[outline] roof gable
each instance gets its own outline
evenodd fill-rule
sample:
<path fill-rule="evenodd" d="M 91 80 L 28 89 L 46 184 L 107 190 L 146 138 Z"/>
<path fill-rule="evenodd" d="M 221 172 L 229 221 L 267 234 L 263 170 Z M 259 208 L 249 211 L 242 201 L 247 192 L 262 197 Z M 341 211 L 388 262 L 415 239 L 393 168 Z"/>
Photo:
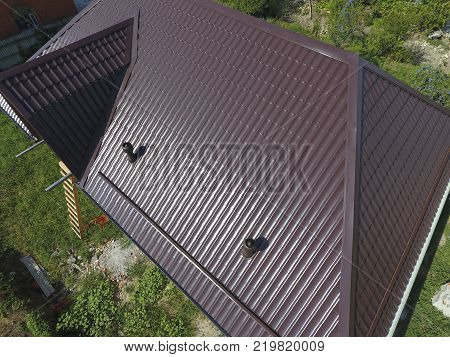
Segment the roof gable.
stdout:
<path fill-rule="evenodd" d="M 33 134 L 44 139 L 77 178 L 81 179 L 107 124 L 117 93 L 131 60 L 132 20 L 127 20 L 93 35 L 0 74 L 0 89 L 4 94 L 8 102 Z"/>

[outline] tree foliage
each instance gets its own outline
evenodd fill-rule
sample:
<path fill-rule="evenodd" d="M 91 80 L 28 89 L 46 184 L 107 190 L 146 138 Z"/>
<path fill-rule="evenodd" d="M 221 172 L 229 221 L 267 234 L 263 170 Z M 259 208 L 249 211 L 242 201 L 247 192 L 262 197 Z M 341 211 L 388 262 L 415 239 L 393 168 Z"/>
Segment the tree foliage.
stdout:
<path fill-rule="evenodd" d="M 348 47 L 356 43 L 360 43 L 364 36 L 363 27 L 364 29 L 364 7 L 360 1 L 337 0 L 331 2 L 328 7 L 329 13 L 330 13 L 328 23 L 328 35 L 330 39 L 336 46 L 344 48 Z"/>
<path fill-rule="evenodd" d="M 286 0 L 217 0 L 220 2 L 230 7 L 245 13 L 257 16 L 274 16 L 278 15 L 282 8 Z"/>
<path fill-rule="evenodd" d="M 167 277 L 162 273 L 155 267 L 153 267 L 145 270 L 142 276 L 137 282 L 133 290 L 133 301 L 141 305 L 153 304 L 161 298 L 162 292 L 167 285 L 168 281 Z"/>
<path fill-rule="evenodd" d="M 53 334 L 51 330 L 50 326 L 47 320 L 42 314 L 36 313 L 28 313 L 25 318 L 25 324 L 27 329 L 31 336 L 36 337 L 51 337 Z"/>
<path fill-rule="evenodd" d="M 167 289 L 171 290 L 172 285 L 164 275 L 154 266 L 146 269 L 136 282 L 132 289 L 130 301 L 124 309 L 122 327 L 122 333 L 126 336 L 138 336 L 142 337 L 149 336 L 172 337 L 182 336 L 186 333 L 189 322 L 185 319 L 179 316 L 173 316 L 159 303 L 166 295 L 165 293 Z M 168 303 L 180 304 L 179 298 Z"/>
<path fill-rule="evenodd" d="M 404 42 L 415 33 L 432 31 L 443 27 L 447 20 L 447 15 L 450 11 L 450 2 L 431 0 L 416 1 L 412 0 L 381 0 L 377 1 L 351 0 L 328 1 L 325 7 L 329 11 L 328 32 L 328 37 L 336 46 L 360 53 L 364 57 L 376 63 L 387 58 L 394 60 L 413 63 L 415 54 L 404 47 Z"/>
<path fill-rule="evenodd" d="M 441 70 L 435 69 L 430 66 L 423 66 L 415 73 L 414 80 L 416 88 L 424 94 L 430 97 L 430 98 L 444 106 L 449 106 L 449 91 L 448 93 L 449 76 Z"/>

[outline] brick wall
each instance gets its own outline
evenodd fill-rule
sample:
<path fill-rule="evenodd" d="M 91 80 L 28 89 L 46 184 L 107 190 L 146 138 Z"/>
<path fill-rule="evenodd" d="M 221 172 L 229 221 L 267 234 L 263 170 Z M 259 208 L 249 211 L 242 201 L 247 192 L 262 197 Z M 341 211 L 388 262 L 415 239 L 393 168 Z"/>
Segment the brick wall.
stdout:
<path fill-rule="evenodd" d="M 48 24 L 56 21 L 65 18 L 75 15 L 77 13 L 73 0 L 3 0 L 0 3 L 0 40 L 18 33 L 21 31 L 14 21 L 13 11 L 10 9 L 15 5 L 25 6 L 31 8 L 37 16 L 40 24 Z"/>

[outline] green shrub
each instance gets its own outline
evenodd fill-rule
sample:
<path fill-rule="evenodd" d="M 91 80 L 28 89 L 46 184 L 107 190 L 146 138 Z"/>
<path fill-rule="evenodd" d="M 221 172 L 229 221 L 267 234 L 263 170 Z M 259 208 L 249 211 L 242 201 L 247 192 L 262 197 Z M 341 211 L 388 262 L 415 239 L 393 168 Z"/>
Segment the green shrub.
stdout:
<path fill-rule="evenodd" d="M 450 10 L 450 3 L 433 0 L 419 2 L 410 0 L 385 0 L 373 3 L 375 7 L 373 11 L 375 18 L 372 28 L 366 39 L 366 52 L 362 54 L 372 60 L 388 57 L 397 61 L 412 63 L 416 62 L 414 53 L 410 50 L 404 48 L 404 42 L 415 33 L 442 28 L 447 20 L 446 17 Z"/>
<path fill-rule="evenodd" d="M 360 43 L 364 37 L 364 31 L 363 33 L 365 15 L 364 11 L 364 7 L 360 1 L 349 2 L 348 0 L 339 0 L 329 3 L 328 10 L 330 14 L 328 24 L 328 36 L 335 45 L 342 48 L 346 48 L 352 45 L 356 42 Z"/>
<path fill-rule="evenodd" d="M 156 305 L 150 306 L 146 306 L 134 303 L 128 306 L 123 315 L 122 328 L 122 335 L 129 337 L 180 337 L 184 336 L 187 330 L 185 320 L 178 316 L 172 317 L 165 311 Z"/>
<path fill-rule="evenodd" d="M 405 52 L 403 43 L 412 32 L 417 22 L 417 12 L 414 4 L 406 2 L 401 4 L 396 2 L 384 16 L 378 19 L 375 19 L 373 27 L 367 38 L 367 50 L 370 57 L 382 57 L 391 56 L 393 59 L 401 61 L 405 59 Z"/>
<path fill-rule="evenodd" d="M 419 1 L 415 0 L 378 0 L 372 2 L 372 14 L 377 18 L 399 16 L 399 23 L 408 20 L 410 23 L 411 29 L 416 32 L 429 31 L 440 29 L 446 24 L 450 10 L 450 4 L 448 1 L 436 0 L 423 0 Z"/>
<path fill-rule="evenodd" d="M 131 289 L 131 294 L 130 301 L 123 307 L 122 324 L 121 322 L 123 336 L 136 336 L 141 337 L 152 336 L 171 337 L 184 336 L 190 332 L 190 322 L 196 315 L 195 306 L 172 284 L 168 280 L 164 274 L 155 266 L 146 269 L 142 273 L 144 265 L 138 263 L 129 271 L 134 272 L 142 272 L 136 279 Z"/>
<path fill-rule="evenodd" d="M 123 315 L 122 328 L 122 335 L 129 337 L 145 337 L 156 336 L 159 329 L 159 324 L 161 317 L 161 312 L 157 309 L 153 309 L 148 306 L 141 305 L 137 304 L 132 304 L 127 307 Z"/>
<path fill-rule="evenodd" d="M 155 266 L 154 266 L 146 270 L 145 271 L 142 276 L 135 285 L 133 293 L 133 301 L 139 304 L 144 305 L 152 304 L 158 301 L 161 297 L 162 293 L 168 282 L 167 277 Z"/>
<path fill-rule="evenodd" d="M 96 275 L 88 278 L 88 281 L 83 284 L 80 291 L 76 296 L 68 311 L 63 314 L 59 319 L 57 325 L 57 331 L 64 335 L 89 336 L 93 337 L 108 336 L 112 336 L 116 334 L 116 321 L 118 309 L 115 299 L 115 287 L 113 283 L 107 280 L 102 276 Z"/>
<path fill-rule="evenodd" d="M 156 335 L 163 337 L 180 337 L 185 335 L 186 329 L 186 325 L 184 320 L 180 316 L 174 317 L 168 317 L 167 315 L 163 315 L 160 321 L 160 328 Z"/>
<path fill-rule="evenodd" d="M 52 333 L 50 327 L 48 323 L 41 314 L 35 313 L 31 313 L 26 315 L 25 320 L 25 324 L 27 329 L 31 336 L 36 337 L 51 337 Z"/>
<path fill-rule="evenodd" d="M 225 5 L 245 13 L 257 16 L 275 16 L 279 14 L 283 6 L 284 0 L 217 0 Z"/>
<path fill-rule="evenodd" d="M 438 0 L 424 0 L 419 2 L 414 0 L 384 0 L 372 1 L 356 0 L 352 1 L 346 0 L 338 0 L 334 1 L 327 1 L 325 6 L 322 1 L 320 6 L 329 12 L 328 25 L 328 37 L 336 46 L 357 52 L 372 62 L 378 63 L 388 58 L 397 61 L 409 63 L 417 63 L 417 53 L 404 47 L 404 42 L 414 34 L 422 32 L 429 32 L 443 27 L 447 20 L 447 15 L 450 11 L 450 3 Z"/>
<path fill-rule="evenodd" d="M 441 70 L 436 69 L 430 66 L 425 66 L 417 70 L 413 78 L 415 83 L 415 87 L 424 94 L 430 97 L 430 98 L 444 106 L 450 107 L 449 101 L 449 97 L 448 90 L 450 82 L 449 80 L 449 76 Z"/>

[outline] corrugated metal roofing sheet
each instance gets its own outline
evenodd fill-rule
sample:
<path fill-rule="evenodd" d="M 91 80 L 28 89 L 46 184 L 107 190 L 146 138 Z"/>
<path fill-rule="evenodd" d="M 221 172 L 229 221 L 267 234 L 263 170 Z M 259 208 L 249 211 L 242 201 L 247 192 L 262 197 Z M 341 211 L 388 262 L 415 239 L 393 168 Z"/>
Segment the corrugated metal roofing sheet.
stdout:
<path fill-rule="evenodd" d="M 396 183 L 421 185 L 423 178 L 414 176 L 424 162 L 420 154 L 398 146 L 407 135 L 398 127 L 397 116 L 415 127 L 421 119 L 389 104 L 389 100 L 404 100 L 435 111 L 429 101 L 398 84 L 411 99 L 389 89 L 392 78 L 385 79 L 389 84 L 376 83 L 374 95 L 367 88 L 370 74 L 361 68 L 373 68 L 356 56 L 228 9 L 206 0 L 105 1 L 96 2 L 77 17 L 33 58 L 38 58 L 130 18 L 134 18 L 136 56 L 114 105 L 112 119 L 101 142 L 101 147 L 81 183 L 84 189 L 175 282 L 193 298 L 205 312 L 229 334 L 239 336 L 327 336 L 361 334 L 384 334 L 393 317 L 392 312 L 398 302 L 382 297 L 397 293 L 409 278 L 411 266 L 431 224 L 432 212 L 422 215 L 422 225 L 409 245 L 401 235 L 397 243 L 388 239 L 397 229 L 376 231 L 384 237 L 373 237 L 372 242 L 392 245 L 402 271 L 394 273 L 382 249 L 374 259 L 371 250 L 365 250 L 364 228 L 372 223 L 371 233 L 379 224 L 376 212 L 393 201 L 389 195 L 383 199 L 375 194 L 385 178 L 412 173 L 408 182 L 391 180 L 387 192 L 394 189 L 401 203 L 405 192 Z M 244 238 L 258 239 L 267 246 L 250 261 L 239 255 Z M 360 278 L 354 262 L 371 265 L 363 268 L 371 274 L 381 274 L 389 284 L 380 289 Z M 128 162 L 121 148 L 123 142 L 130 142 L 145 154 L 133 165 Z M 442 185 L 437 185 L 429 200 L 419 196 L 424 210 L 433 211 Z M 429 152 L 428 165 L 447 158 L 435 150 Z M 429 173 L 444 182 L 448 182 L 448 169 Z M 271 187 L 257 179 L 267 175 L 277 179 Z M 443 132 L 448 128 L 448 112 L 440 110 L 444 115 Z M 391 269 L 385 273 L 377 268 L 380 261 Z M 366 299 L 372 299 L 377 311 L 373 312 Z M 391 125 L 397 129 L 380 136 Z M 237 161 L 242 150 L 249 155 Z M 389 280 L 399 282 L 391 290 Z M 374 133 L 366 132 L 370 122 Z M 399 114 L 385 114 L 391 109 Z M 359 299 L 354 308 L 350 302 Z M 292 156 L 279 156 L 279 152 Z"/>
<path fill-rule="evenodd" d="M 449 152 L 450 124 L 448 113 L 432 106 L 417 96 L 392 82 L 370 69 L 365 69 L 363 73 L 364 81 L 362 127 L 362 147 L 359 198 L 359 231 L 357 237 L 356 263 L 358 267 L 356 281 L 356 318 L 355 325 L 357 335 L 386 335 L 413 269 L 429 231 L 435 213 L 450 178 Z"/>

